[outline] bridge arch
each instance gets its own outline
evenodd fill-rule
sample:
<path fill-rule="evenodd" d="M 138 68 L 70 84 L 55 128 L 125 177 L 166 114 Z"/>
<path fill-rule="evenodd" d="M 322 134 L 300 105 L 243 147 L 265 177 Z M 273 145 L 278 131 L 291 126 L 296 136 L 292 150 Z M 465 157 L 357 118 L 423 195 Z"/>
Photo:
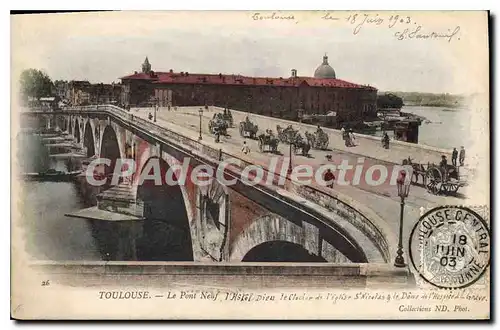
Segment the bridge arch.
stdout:
<path fill-rule="evenodd" d="M 87 157 L 91 157 L 95 155 L 96 154 L 95 147 L 94 134 L 89 120 L 85 125 L 84 135 L 84 139 L 83 144 L 86 149 L 87 155 Z"/>
<path fill-rule="evenodd" d="M 139 260 L 158 261 L 194 261 L 193 248 L 190 225 L 183 194 L 179 185 L 168 185 L 164 180 L 165 174 L 170 167 L 164 159 L 154 156 L 148 159 L 144 164 L 140 172 L 147 171 L 145 174 L 153 174 L 156 169 L 151 163 L 158 162 L 161 175 L 161 184 L 157 184 L 154 179 L 147 179 L 142 182 L 138 181 L 136 196 L 139 207 L 142 207 L 144 220 L 143 235 L 138 245 L 138 254 Z"/>
<path fill-rule="evenodd" d="M 81 138 L 80 133 L 80 128 L 78 119 L 76 119 L 75 122 L 75 126 L 74 133 L 77 143 L 80 143 Z"/>
<path fill-rule="evenodd" d="M 108 175 L 113 173 L 116 162 L 121 156 L 121 154 L 116 133 L 112 126 L 108 125 L 104 129 L 103 133 L 100 151 L 100 158 L 105 158 L 110 160 L 111 162 L 110 166 L 105 166 L 105 174 Z"/>
<path fill-rule="evenodd" d="M 273 261 L 277 262 L 289 258 L 285 261 L 305 262 L 303 261 L 314 262 L 324 261 L 335 263 L 350 262 L 347 258 L 329 244 L 325 242 L 328 246 L 322 247 L 323 244 L 318 244 L 320 239 L 317 228 L 311 228 L 311 225 L 304 223 L 300 226 L 284 218 L 274 214 L 267 214 L 253 221 L 250 226 L 240 233 L 231 245 L 230 260 L 235 262 L 246 261 Z M 282 255 L 287 251 L 293 253 L 288 257 Z"/>
<path fill-rule="evenodd" d="M 55 123 L 58 128 L 62 131 L 65 131 L 66 127 L 66 120 L 64 116 L 55 115 Z"/>
<path fill-rule="evenodd" d="M 242 260 L 244 262 L 327 262 L 326 258 L 311 253 L 303 246 L 299 244 L 286 241 L 267 241 L 256 246 L 246 253 Z"/>

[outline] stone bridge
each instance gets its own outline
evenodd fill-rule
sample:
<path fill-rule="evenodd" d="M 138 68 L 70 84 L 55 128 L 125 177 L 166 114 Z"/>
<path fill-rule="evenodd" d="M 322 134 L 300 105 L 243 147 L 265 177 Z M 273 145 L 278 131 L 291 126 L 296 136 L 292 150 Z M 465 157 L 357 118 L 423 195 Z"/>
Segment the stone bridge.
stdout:
<path fill-rule="evenodd" d="M 160 165 L 163 174 L 186 158 L 190 159 L 188 179 L 184 185 L 152 185 L 148 180 L 140 185 L 137 174 L 130 180 L 111 185 L 109 181 L 97 196 L 96 205 L 68 215 L 92 220 L 99 230 L 115 238 L 108 248 L 111 260 L 130 260 L 219 261 L 223 262 L 262 261 L 322 262 L 337 263 L 391 263 L 396 249 L 396 238 L 384 220 L 366 207 L 337 192 L 310 185 L 300 185 L 286 176 L 283 184 L 248 186 L 241 181 L 240 176 L 245 166 L 253 164 L 251 158 L 227 153 L 177 131 L 170 130 L 138 117 L 127 111 L 110 105 L 74 108 L 55 112 L 23 112 L 21 116 L 37 116 L 44 119 L 46 127 L 57 127 L 73 135 L 88 157 L 96 156 L 109 159 L 114 163 L 123 158 L 135 159 L 137 173 L 152 168 L 154 158 Z M 224 178 L 236 180 L 236 184 L 227 187 L 215 179 L 205 188 L 194 184 L 189 175 L 198 164 L 216 169 L 220 162 L 235 159 L 240 162 L 225 168 Z M 267 175 L 273 175 L 273 183 L 281 175 L 264 169 Z"/>

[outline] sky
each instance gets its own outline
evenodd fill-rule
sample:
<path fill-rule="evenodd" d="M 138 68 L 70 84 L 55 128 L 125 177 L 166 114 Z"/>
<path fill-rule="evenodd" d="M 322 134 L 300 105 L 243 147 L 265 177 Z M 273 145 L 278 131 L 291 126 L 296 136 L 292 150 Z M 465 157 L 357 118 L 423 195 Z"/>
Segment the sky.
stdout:
<path fill-rule="evenodd" d="M 488 92 L 488 43 L 486 14 L 479 12 L 472 13 L 444 12 L 329 12 L 329 16 L 339 20 L 325 20 L 326 12 L 276 12 L 275 16 L 288 17 L 288 19 L 258 19 L 270 15 L 274 12 L 109 12 L 97 13 L 25 15 L 11 16 L 12 81 L 22 69 L 33 67 L 44 70 L 54 80 L 88 80 L 92 82 L 118 82 L 120 77 L 140 71 L 142 62 L 148 57 L 154 71 L 167 71 L 171 69 L 178 72 L 239 74 L 252 76 L 289 77 L 292 69 L 297 69 L 299 76 L 311 76 L 326 54 L 339 79 L 373 86 L 383 91 L 407 91 L 443 93 L 475 93 Z M 420 25 L 420 33 L 449 33 L 459 30 L 451 39 L 410 39 L 398 40 L 397 33 L 407 36 Z M 354 24 L 352 18 L 357 13 Z"/>

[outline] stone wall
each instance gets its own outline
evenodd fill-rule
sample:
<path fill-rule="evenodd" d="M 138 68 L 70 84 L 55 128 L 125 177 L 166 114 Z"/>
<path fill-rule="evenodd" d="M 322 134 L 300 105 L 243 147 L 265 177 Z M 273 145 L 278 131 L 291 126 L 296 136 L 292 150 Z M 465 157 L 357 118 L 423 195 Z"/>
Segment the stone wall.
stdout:
<path fill-rule="evenodd" d="M 52 283 L 68 285 L 97 285 L 101 287 L 108 285 L 115 286 L 131 285 L 135 287 L 164 288 L 166 283 L 186 283 L 204 285 L 209 284 L 216 287 L 224 287 L 254 289 L 307 287 L 324 289 L 347 288 L 371 288 L 375 289 L 404 288 L 410 289 L 414 287 L 414 277 L 407 268 L 396 268 L 388 264 L 273 264 L 213 264 L 197 263 L 151 262 L 68 262 L 39 261 L 31 263 L 32 271 L 50 274 Z"/>

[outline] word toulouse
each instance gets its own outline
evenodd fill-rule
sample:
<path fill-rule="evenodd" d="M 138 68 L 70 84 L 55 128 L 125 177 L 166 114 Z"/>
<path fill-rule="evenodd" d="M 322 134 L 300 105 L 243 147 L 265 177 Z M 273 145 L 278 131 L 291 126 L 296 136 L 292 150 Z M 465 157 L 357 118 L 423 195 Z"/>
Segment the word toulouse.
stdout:
<path fill-rule="evenodd" d="M 120 300 L 121 299 L 150 299 L 151 297 L 148 291 L 99 291 L 99 299 L 116 299 Z"/>
<path fill-rule="evenodd" d="M 308 164 L 293 166 L 289 174 L 289 165 L 290 159 L 285 157 L 280 165 L 277 157 L 272 158 L 269 165 L 266 169 L 259 165 L 250 165 L 243 167 L 238 159 L 230 158 L 219 163 L 216 169 L 206 164 L 201 164 L 194 167 L 190 166 L 191 158 L 185 157 L 182 164 L 178 163 L 169 164 L 168 169 L 162 170 L 159 158 L 152 158 L 145 164 L 138 177 L 133 176 L 137 170 L 135 160 L 120 158 L 113 162 L 109 159 L 103 158 L 96 159 L 89 164 L 86 171 L 86 177 L 90 185 L 101 186 L 107 183 L 107 178 L 96 178 L 96 173 L 106 173 L 97 171 L 104 165 L 109 168 L 114 166 L 110 185 L 116 185 L 120 182 L 120 178 L 133 178 L 140 185 L 147 181 L 153 181 L 155 185 L 185 185 L 188 175 L 191 182 L 199 186 L 209 186 L 215 177 L 220 184 L 227 186 L 235 185 L 239 181 L 249 186 L 261 185 L 274 186 L 283 186 L 288 176 L 297 185 L 310 185 L 314 179 L 318 185 L 328 186 L 334 183 L 344 186 L 349 185 L 359 185 L 363 176 L 364 182 L 371 186 L 378 186 L 384 183 L 389 177 L 389 172 L 392 171 L 389 184 L 396 185 L 398 177 L 401 172 L 406 172 L 406 180 L 410 180 L 412 172 L 411 166 L 391 165 L 392 170 L 385 165 L 377 164 L 364 168 L 365 157 L 360 157 L 355 165 L 351 165 L 345 158 L 340 164 L 325 164 L 315 168 Z M 328 170 L 336 174 L 333 176 L 325 176 Z M 345 178 L 349 171 L 351 180 Z"/>

